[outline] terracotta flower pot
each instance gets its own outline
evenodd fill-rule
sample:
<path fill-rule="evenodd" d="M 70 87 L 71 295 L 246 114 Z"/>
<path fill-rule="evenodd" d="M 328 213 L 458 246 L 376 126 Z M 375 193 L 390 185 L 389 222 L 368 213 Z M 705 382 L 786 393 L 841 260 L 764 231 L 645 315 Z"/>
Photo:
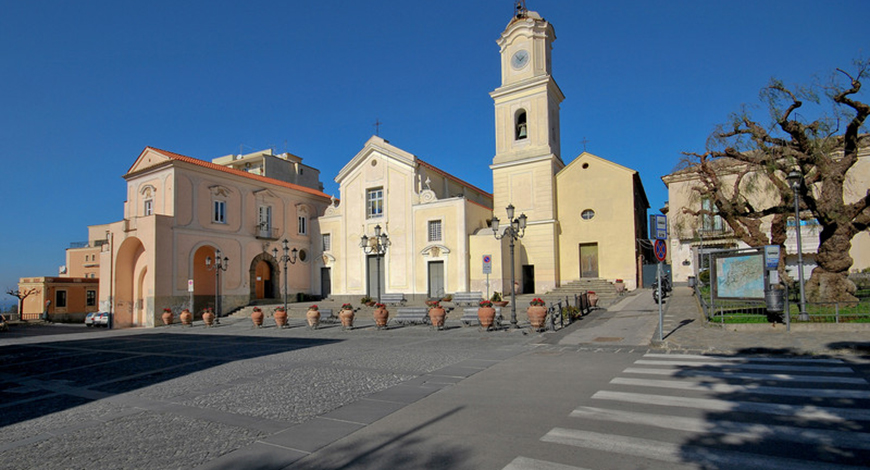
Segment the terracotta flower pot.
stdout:
<path fill-rule="evenodd" d="M 445 321 L 446 313 L 444 308 L 440 307 L 429 308 L 428 314 L 431 322 L 431 325 L 437 329 L 443 328 Z"/>
<path fill-rule="evenodd" d="M 530 306 L 527 310 L 527 314 L 529 318 L 532 328 L 539 329 L 544 327 L 547 310 L 545 306 Z"/>
<path fill-rule="evenodd" d="M 365 305 L 371 307 L 375 306 L 376 302 L 374 301 L 369 301 L 371 302 L 366 302 Z"/>
<path fill-rule="evenodd" d="M 344 309 L 346 310 L 341 310 L 339 316 L 341 323 L 344 328 L 353 328 L 353 323 L 355 316 L 353 309 Z"/>
<path fill-rule="evenodd" d="M 170 312 L 164 312 L 162 315 L 162 321 L 163 321 L 165 325 L 171 325 L 173 322 L 173 314 L 170 310 Z"/>
<path fill-rule="evenodd" d="M 616 289 L 617 293 L 621 294 L 622 293 L 625 291 L 625 286 L 624 282 L 616 282 L 614 285 Z"/>
<path fill-rule="evenodd" d="M 388 321 L 389 315 L 389 311 L 385 308 L 379 308 L 374 310 L 373 315 L 377 328 L 381 328 L 386 327 Z"/>
<path fill-rule="evenodd" d="M 310 328 L 315 329 L 319 326 L 321 314 L 318 310 L 308 310 L 306 314 L 307 321 Z"/>
<path fill-rule="evenodd" d="M 192 313 L 187 309 L 184 309 L 179 316 L 181 321 L 183 325 L 192 325 L 193 317 Z"/>
<path fill-rule="evenodd" d="M 278 328 L 284 328 L 287 324 L 287 320 L 288 316 L 287 312 L 283 309 L 277 309 L 274 313 L 273 317 L 275 321 Z"/>
<path fill-rule="evenodd" d="M 254 310 L 251 315 L 251 319 L 253 323 L 256 327 L 261 327 L 263 322 L 264 316 L 263 312 L 260 310 Z"/>
<path fill-rule="evenodd" d="M 505 307 L 509 304 L 509 301 L 494 301 L 493 304 L 495 306 L 504 308 Z"/>
<path fill-rule="evenodd" d="M 481 327 L 488 330 L 493 325 L 496 313 L 495 308 L 491 307 L 480 307 L 478 310 L 478 316 Z"/>
<path fill-rule="evenodd" d="M 212 326 L 214 322 L 215 316 L 215 314 L 210 311 L 205 311 L 202 315 L 203 320 L 207 327 L 208 326 Z"/>
<path fill-rule="evenodd" d="M 596 307 L 599 300 L 599 296 L 594 292 L 588 292 L 587 296 L 588 302 L 589 300 L 590 307 Z"/>

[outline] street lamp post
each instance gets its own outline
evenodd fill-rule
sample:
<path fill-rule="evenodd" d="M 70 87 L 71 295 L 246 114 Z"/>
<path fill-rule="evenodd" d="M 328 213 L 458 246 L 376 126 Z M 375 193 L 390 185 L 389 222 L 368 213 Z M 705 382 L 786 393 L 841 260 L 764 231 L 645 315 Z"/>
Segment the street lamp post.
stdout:
<path fill-rule="evenodd" d="M 281 258 L 278 258 L 278 252 L 277 248 L 273 248 L 272 253 L 274 258 L 283 264 L 284 275 L 283 284 L 283 302 L 284 310 L 287 311 L 287 297 L 288 289 L 287 285 L 288 279 L 288 267 L 286 263 L 295 264 L 297 258 L 298 248 L 289 249 L 289 241 L 285 238 L 282 242 L 283 246 L 283 254 Z"/>
<path fill-rule="evenodd" d="M 205 261 L 208 270 L 215 270 L 215 314 L 216 320 L 220 317 L 221 311 L 221 298 L 220 294 L 221 288 L 220 277 L 222 271 L 226 271 L 228 267 L 228 257 L 221 258 L 221 253 L 218 248 L 215 252 L 215 259 L 213 264 L 211 257 L 207 257 Z"/>
<path fill-rule="evenodd" d="M 382 232 L 380 225 L 375 225 L 375 235 L 370 238 L 364 234 L 361 238 L 360 246 L 366 254 L 376 254 L 377 258 L 377 293 L 378 303 L 381 303 L 381 287 L 380 282 L 381 262 L 381 258 L 386 252 L 391 243 L 387 234 Z"/>
<path fill-rule="evenodd" d="M 798 260 L 798 273 L 800 296 L 800 311 L 798 319 L 801 321 L 809 321 L 809 316 L 806 309 L 802 249 L 800 218 L 800 199 L 799 190 L 801 189 L 803 178 L 802 174 L 796 170 L 792 170 L 786 178 L 794 193 L 795 221 L 795 227 L 797 248 Z"/>
<path fill-rule="evenodd" d="M 501 235 L 498 233 L 500 220 L 494 216 L 492 220 L 492 229 L 495 237 L 498 241 L 505 237 L 509 237 L 510 254 L 511 264 L 511 328 L 518 328 L 516 312 L 515 271 L 515 241 L 523 237 L 528 217 L 523 214 L 514 219 L 514 213 L 515 209 L 513 205 L 509 204 L 506 209 L 509 224 Z"/>

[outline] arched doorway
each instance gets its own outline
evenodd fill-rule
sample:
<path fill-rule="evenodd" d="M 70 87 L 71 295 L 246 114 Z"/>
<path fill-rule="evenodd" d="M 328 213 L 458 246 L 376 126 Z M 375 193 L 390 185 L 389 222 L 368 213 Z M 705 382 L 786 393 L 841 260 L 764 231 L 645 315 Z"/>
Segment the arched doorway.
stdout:
<path fill-rule="evenodd" d="M 206 258 L 215 258 L 215 248 L 207 245 L 197 248 L 193 255 L 192 264 L 192 278 L 194 281 L 194 305 L 192 311 L 196 316 L 196 312 L 201 312 L 205 307 L 215 308 L 216 280 L 216 276 L 214 270 L 207 269 Z"/>
<path fill-rule="evenodd" d="M 115 325 L 120 327 L 142 325 L 146 325 L 147 308 L 145 296 L 150 282 L 145 255 L 145 248 L 138 238 L 132 237 L 123 241 L 117 252 L 114 269 L 114 299 L 112 300 Z"/>
<path fill-rule="evenodd" d="M 266 299 L 278 299 L 280 295 L 279 283 L 280 277 L 276 261 L 272 256 L 267 253 L 261 253 L 252 260 L 250 270 L 250 284 L 251 288 L 250 297 L 252 301 Z"/>

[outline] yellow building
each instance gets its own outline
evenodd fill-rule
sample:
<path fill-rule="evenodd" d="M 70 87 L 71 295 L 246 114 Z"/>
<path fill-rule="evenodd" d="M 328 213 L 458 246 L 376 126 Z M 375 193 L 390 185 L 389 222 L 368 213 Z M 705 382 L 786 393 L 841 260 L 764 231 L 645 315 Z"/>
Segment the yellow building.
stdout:
<path fill-rule="evenodd" d="M 401 294 L 410 301 L 462 292 L 510 292 L 510 237 L 497 239 L 491 225 L 494 217 L 501 219 L 499 237 L 508 223 L 504 208 L 512 204 L 528 223 L 515 245 L 514 266 L 518 292 L 545 293 L 568 282 L 586 278 L 621 279 L 630 290 L 638 285 L 643 252 L 637 239 L 646 238 L 646 197 L 637 172 L 586 152 L 566 165 L 561 157 L 559 113 L 563 95 L 551 74 L 554 28 L 535 12 L 520 10 L 499 38 L 502 84 L 490 94 L 494 102 L 496 143 L 491 165 L 494 189 L 492 195 L 373 135 L 336 175 L 341 199 L 323 194 L 318 169 L 305 165 L 297 155 L 267 151 L 219 157 L 210 162 L 151 147 L 145 148 L 124 176 L 128 188 L 122 221 L 90 227 L 88 249 L 99 248 L 96 261 L 87 253 L 68 252 L 68 264 L 98 269 L 100 309 L 114 312 L 116 326 L 154 326 L 163 307 L 177 310 L 193 305 L 196 315 L 205 307 L 218 307 L 222 314 L 257 301 L 279 302 L 284 291 L 283 266 L 272 250 L 286 244 L 299 256 L 288 268 L 286 292 L 292 296 L 301 293 L 352 302 L 365 295 Z M 380 255 L 361 245 L 364 236 L 370 243 L 378 230 L 389 237 L 390 246 Z M 218 258 L 225 270 L 214 268 Z"/>

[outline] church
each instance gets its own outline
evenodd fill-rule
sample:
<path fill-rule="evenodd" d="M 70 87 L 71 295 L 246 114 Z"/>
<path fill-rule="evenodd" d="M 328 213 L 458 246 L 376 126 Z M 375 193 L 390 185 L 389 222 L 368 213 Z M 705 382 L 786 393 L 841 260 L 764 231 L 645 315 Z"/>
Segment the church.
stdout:
<path fill-rule="evenodd" d="M 638 172 L 586 152 L 566 163 L 561 154 L 560 107 L 564 97 L 552 74 L 554 27 L 537 13 L 520 6 L 498 39 L 502 84 L 490 93 L 495 108 L 495 157 L 481 157 L 479 171 L 488 163 L 493 179 L 493 193 L 474 186 L 378 136 L 372 136 L 335 176 L 340 192 L 338 200 L 323 192 L 319 171 L 291 153 L 256 152 L 248 155 L 230 155 L 207 161 L 147 146 L 124 176 L 128 188 L 123 220 L 95 227 L 106 234 L 99 255 L 99 308 L 115 313 L 117 326 L 153 326 L 164 308 L 178 309 L 192 305 L 195 312 L 217 303 L 223 314 L 257 300 L 281 299 L 285 291 L 294 299 L 300 294 L 357 303 L 361 296 L 394 293 L 412 301 L 462 292 L 510 292 L 512 272 L 518 293 L 545 293 L 578 279 L 592 278 L 624 282 L 628 289 L 638 288 L 645 253 L 638 240 L 647 238 L 646 212 L 649 206 Z"/>

